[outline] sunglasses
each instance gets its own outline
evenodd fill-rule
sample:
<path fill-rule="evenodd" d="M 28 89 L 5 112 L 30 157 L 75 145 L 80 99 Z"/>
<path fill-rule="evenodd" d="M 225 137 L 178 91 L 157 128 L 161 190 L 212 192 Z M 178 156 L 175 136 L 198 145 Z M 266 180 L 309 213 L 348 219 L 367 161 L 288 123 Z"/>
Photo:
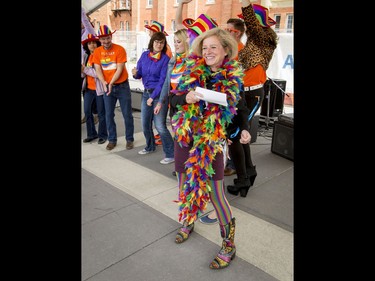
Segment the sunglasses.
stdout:
<path fill-rule="evenodd" d="M 165 41 L 161 41 L 155 40 L 153 43 L 155 44 L 164 45 Z"/>
<path fill-rule="evenodd" d="M 240 31 L 235 29 L 229 28 L 225 28 L 225 30 L 229 32 L 240 33 Z"/>

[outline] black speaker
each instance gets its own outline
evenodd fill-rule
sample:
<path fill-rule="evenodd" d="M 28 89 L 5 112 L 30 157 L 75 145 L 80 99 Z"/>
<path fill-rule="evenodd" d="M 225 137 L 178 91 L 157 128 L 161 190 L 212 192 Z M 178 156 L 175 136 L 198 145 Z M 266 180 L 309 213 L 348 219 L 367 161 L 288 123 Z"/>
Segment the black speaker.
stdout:
<path fill-rule="evenodd" d="M 264 98 L 261 107 L 260 115 L 267 116 L 268 98 L 270 99 L 269 104 L 269 113 L 268 117 L 278 117 L 283 112 L 285 92 L 286 86 L 286 80 L 276 79 L 268 79 L 264 85 Z M 278 85 L 282 90 L 277 87 Z"/>
<path fill-rule="evenodd" d="M 251 138 L 250 143 L 252 143 L 256 142 L 257 138 L 258 131 L 259 125 L 259 115 L 254 115 L 252 119 L 251 118 L 250 128 L 250 132 Z"/>
<path fill-rule="evenodd" d="M 285 122 L 275 121 L 274 124 L 272 139 L 271 152 L 288 159 L 294 161 L 294 127 L 293 123 L 289 122 Z"/>

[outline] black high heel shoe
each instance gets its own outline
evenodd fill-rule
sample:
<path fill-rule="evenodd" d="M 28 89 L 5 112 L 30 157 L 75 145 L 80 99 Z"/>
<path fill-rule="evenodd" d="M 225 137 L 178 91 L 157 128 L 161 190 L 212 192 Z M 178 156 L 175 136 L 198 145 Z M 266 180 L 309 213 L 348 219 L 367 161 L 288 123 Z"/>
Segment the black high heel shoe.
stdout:
<path fill-rule="evenodd" d="M 248 187 L 243 187 L 245 188 L 240 189 L 240 196 L 242 197 L 246 197 L 249 189 L 250 189 L 251 186 L 246 186 Z"/>
<path fill-rule="evenodd" d="M 246 169 L 247 171 L 247 175 L 250 181 L 251 186 L 253 186 L 255 179 L 257 175 L 256 166 L 254 165 L 255 166 Z"/>
<path fill-rule="evenodd" d="M 250 180 L 247 178 L 242 178 L 238 179 L 234 179 L 234 185 L 228 185 L 227 188 L 228 192 L 233 195 L 238 195 L 239 192 L 241 197 L 246 197 L 247 194 L 250 187 L 251 187 Z"/>

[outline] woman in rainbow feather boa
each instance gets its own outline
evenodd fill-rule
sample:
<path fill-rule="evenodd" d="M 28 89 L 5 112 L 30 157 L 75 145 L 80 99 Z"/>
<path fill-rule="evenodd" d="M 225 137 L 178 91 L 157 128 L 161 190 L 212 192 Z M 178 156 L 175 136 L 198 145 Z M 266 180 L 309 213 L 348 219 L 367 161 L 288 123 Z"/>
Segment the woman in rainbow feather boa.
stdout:
<path fill-rule="evenodd" d="M 237 105 L 240 99 L 240 89 L 243 82 L 243 72 L 235 58 L 238 52 L 237 43 L 228 32 L 220 28 L 214 28 L 202 33 L 194 39 L 191 49 L 191 53 L 186 60 L 186 68 L 179 81 L 177 88 L 171 91 L 170 102 L 170 109 L 173 113 L 172 120 L 172 128 L 175 134 L 175 169 L 178 180 L 179 190 L 179 219 L 183 224 L 176 236 L 175 243 L 181 243 L 187 240 L 194 229 L 194 222 L 205 210 L 210 199 L 218 216 L 221 236 L 223 238 L 222 247 L 217 255 L 210 264 L 210 268 L 219 269 L 227 267 L 235 256 L 236 250 L 234 242 L 235 228 L 235 219 L 232 215 L 232 210 L 225 196 L 223 183 L 224 175 L 224 160 L 223 149 L 226 139 L 226 128 L 232 122 L 232 118 L 237 114 Z M 228 105 L 226 106 L 204 101 L 200 93 L 194 92 L 197 86 L 226 94 Z M 250 133 L 244 129 L 241 133 L 241 141 L 245 143 L 250 141 Z"/>

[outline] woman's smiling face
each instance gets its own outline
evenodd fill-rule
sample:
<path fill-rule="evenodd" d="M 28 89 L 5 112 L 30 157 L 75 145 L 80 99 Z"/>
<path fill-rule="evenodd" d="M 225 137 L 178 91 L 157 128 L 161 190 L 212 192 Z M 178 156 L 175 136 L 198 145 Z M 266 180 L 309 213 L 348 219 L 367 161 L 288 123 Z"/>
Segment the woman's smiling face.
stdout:
<path fill-rule="evenodd" d="M 211 70 L 215 71 L 219 68 L 220 68 L 227 54 L 224 48 L 221 44 L 217 36 L 212 36 L 203 40 L 202 49 L 202 55 L 207 65 L 210 66 Z"/>

